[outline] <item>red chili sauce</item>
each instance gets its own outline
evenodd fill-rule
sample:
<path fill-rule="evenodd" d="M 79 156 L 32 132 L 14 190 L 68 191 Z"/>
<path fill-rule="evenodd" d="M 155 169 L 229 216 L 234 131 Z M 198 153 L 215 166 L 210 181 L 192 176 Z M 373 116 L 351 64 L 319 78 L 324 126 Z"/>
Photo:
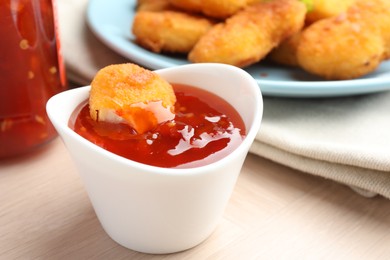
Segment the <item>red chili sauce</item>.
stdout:
<path fill-rule="evenodd" d="M 52 1 L 48 0 L 34 1 L 0 1 L 0 159 L 26 152 L 54 138 L 57 134 L 46 113 L 45 104 L 50 97 L 66 89 L 66 81 L 62 64 L 57 52 L 59 44 L 55 31 Z"/>
<path fill-rule="evenodd" d="M 242 141 L 246 134 L 245 126 L 239 114 L 231 105 L 221 98 L 207 91 L 194 87 L 177 84 L 173 84 L 177 100 L 175 107 L 175 119 L 160 124 L 153 130 L 139 135 L 127 124 L 100 122 L 95 121 L 90 117 L 88 104 L 84 103 L 75 111 L 69 122 L 70 127 L 76 132 L 93 143 L 111 152 L 137 162 L 160 167 L 169 167 L 186 168 L 205 165 L 220 159 L 233 151 Z"/>

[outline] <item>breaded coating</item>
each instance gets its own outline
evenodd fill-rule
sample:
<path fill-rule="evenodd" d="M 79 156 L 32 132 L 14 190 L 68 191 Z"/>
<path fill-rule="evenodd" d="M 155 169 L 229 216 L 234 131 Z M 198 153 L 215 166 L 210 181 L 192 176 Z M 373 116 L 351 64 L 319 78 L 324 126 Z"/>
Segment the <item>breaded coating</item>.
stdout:
<path fill-rule="evenodd" d="M 307 13 L 306 20 L 307 23 L 310 24 L 316 21 L 327 18 L 331 17 L 336 16 L 344 12 L 356 2 L 356 0 L 311 0 L 313 8 Z"/>
<path fill-rule="evenodd" d="M 198 12 L 202 13 L 207 16 L 215 18 L 224 19 L 229 17 L 234 14 L 248 5 L 252 3 L 262 1 L 260 0 L 202 0 L 204 1 L 198 0 L 170 0 L 170 3 L 174 6 L 183 10 L 191 12 Z"/>
<path fill-rule="evenodd" d="M 270 60 L 278 64 L 295 67 L 299 66 L 296 54 L 300 38 L 301 31 L 300 31 L 282 42 L 274 49 L 271 52 L 267 57 Z"/>
<path fill-rule="evenodd" d="M 169 0 L 138 0 L 137 2 L 136 11 L 155 11 L 170 10 L 173 8 L 170 3 Z"/>
<path fill-rule="evenodd" d="M 389 27 L 389 17 L 380 15 L 378 11 L 381 2 L 385 2 L 388 0 L 376 0 L 374 4 L 371 2 L 362 2 L 349 8 L 347 12 L 335 17 L 320 20 L 310 26 L 302 32 L 297 51 L 297 57 L 299 64 L 304 70 L 327 79 L 334 80 L 351 79 L 360 77 L 369 73 L 375 70 L 386 56 L 386 49 L 387 47 L 384 30 Z M 375 4 L 375 12 L 369 8 Z M 388 13 L 389 9 L 383 11 Z M 381 23 L 388 22 L 385 24 L 379 24 Z"/>
<path fill-rule="evenodd" d="M 275 0 L 254 4 L 249 6 L 235 14 L 224 23 L 217 24 L 211 29 L 201 38 L 188 55 L 188 59 L 193 62 L 216 62 L 230 64 L 243 68 L 257 62 L 263 58 L 275 47 L 281 42 L 299 31 L 303 26 L 306 12 L 306 8 L 304 4 L 298 0 Z"/>
<path fill-rule="evenodd" d="M 152 129 L 160 123 L 174 118 L 174 107 L 176 99 L 172 86 L 157 74 L 134 64 L 129 63 L 125 64 L 110 65 L 100 70 L 95 76 L 91 84 L 91 88 L 89 101 L 90 115 L 93 120 L 115 123 L 127 123 L 132 127 L 140 134 Z"/>
<path fill-rule="evenodd" d="M 163 52 L 176 53 L 188 53 L 193 47 L 199 39 L 202 36 L 211 28 L 214 23 L 212 20 L 199 16 L 176 11 L 164 11 L 158 12 L 140 11 L 135 14 L 132 28 L 132 32 L 136 38 L 137 43 L 145 48 L 157 53 Z"/>
<path fill-rule="evenodd" d="M 357 3 L 356 8 L 360 9 L 364 16 L 373 27 L 378 27 L 381 32 L 384 41 L 385 47 L 384 59 L 390 59 L 390 0 L 373 0 L 369 1 L 363 0 L 358 0 Z"/>

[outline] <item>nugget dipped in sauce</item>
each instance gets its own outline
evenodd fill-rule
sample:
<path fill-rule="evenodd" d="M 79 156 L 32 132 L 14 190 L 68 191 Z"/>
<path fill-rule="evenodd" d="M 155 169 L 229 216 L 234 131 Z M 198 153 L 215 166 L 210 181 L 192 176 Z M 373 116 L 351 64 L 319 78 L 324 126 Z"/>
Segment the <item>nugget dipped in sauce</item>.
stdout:
<path fill-rule="evenodd" d="M 128 63 L 107 66 L 99 71 L 94 78 L 91 84 L 91 89 L 89 101 L 90 115 L 93 120 L 115 123 L 126 123 L 139 133 L 143 133 L 154 128 L 160 123 L 170 120 L 174 118 L 174 106 L 176 101 L 176 97 L 172 87 L 168 82 L 155 73 L 140 67 L 134 64 Z"/>
<path fill-rule="evenodd" d="M 153 72 L 133 64 L 121 64 L 105 67 L 97 73 L 91 84 L 89 99 L 82 102 L 74 111 L 69 121 L 69 126 L 77 133 L 94 144 L 108 151 L 128 159 L 153 166 L 187 168 L 209 164 L 224 157 L 236 148 L 244 139 L 246 135 L 246 129 L 244 121 L 232 105 L 219 96 L 200 87 L 187 85 L 173 82 L 167 83 L 158 72 Z"/>

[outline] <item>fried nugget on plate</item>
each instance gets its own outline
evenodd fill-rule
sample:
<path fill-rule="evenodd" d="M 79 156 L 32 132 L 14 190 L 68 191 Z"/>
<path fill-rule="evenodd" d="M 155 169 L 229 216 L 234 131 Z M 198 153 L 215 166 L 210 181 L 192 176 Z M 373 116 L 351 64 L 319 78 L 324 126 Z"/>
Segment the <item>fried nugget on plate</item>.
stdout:
<path fill-rule="evenodd" d="M 297 0 L 275 0 L 255 4 L 249 6 L 235 14 L 224 23 L 217 24 L 211 29 L 201 38 L 190 52 L 188 57 L 191 62 L 216 62 L 229 64 L 241 67 L 245 67 L 257 62 L 263 58 L 275 47 L 285 39 L 301 30 L 303 26 L 306 12 L 306 8 L 304 4 Z"/>
<path fill-rule="evenodd" d="M 158 74 L 133 64 L 123 64 L 111 65 L 99 70 L 92 81 L 89 101 L 90 115 L 93 120 L 115 123 L 127 123 L 136 130 L 140 134 L 152 129 L 160 123 L 174 118 L 174 106 L 176 99 L 172 86 Z"/>
<path fill-rule="evenodd" d="M 320 20 L 310 26 L 302 32 L 297 50 L 297 58 L 300 66 L 307 71 L 311 73 L 322 77 L 326 79 L 337 80 L 358 78 L 375 70 L 386 56 L 386 42 L 382 28 L 390 25 L 385 24 L 381 27 L 375 15 L 367 9 L 372 3 L 364 3 L 349 8 L 347 12 L 335 17 Z"/>
<path fill-rule="evenodd" d="M 140 11 L 136 13 L 133 22 L 132 31 L 136 39 L 137 43 L 145 48 L 157 53 L 163 52 L 178 53 L 188 53 L 193 47 L 199 39 L 202 36 L 211 28 L 214 23 L 212 20 L 196 15 L 189 14 L 182 12 L 165 10 L 167 11 L 156 12 L 150 11 Z"/>

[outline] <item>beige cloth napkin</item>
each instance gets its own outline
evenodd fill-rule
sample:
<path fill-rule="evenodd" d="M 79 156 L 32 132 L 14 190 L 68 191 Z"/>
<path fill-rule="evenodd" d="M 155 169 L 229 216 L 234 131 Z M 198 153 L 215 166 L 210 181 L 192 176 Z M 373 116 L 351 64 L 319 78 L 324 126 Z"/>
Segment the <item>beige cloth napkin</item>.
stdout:
<path fill-rule="evenodd" d="M 362 195 L 370 197 L 379 194 L 390 199 L 390 91 L 385 92 L 367 95 L 335 98 L 313 99 L 303 99 L 264 97 L 264 115 L 261 129 L 251 148 L 251 152 L 279 163 L 299 170 L 303 172 L 330 179 L 349 186 Z M 69 78 L 73 82 L 83 85 L 88 85 L 98 69 L 110 64 L 120 63 L 128 61 L 105 46 L 91 33 L 86 24 L 85 12 L 87 7 L 87 0 L 58 0 L 59 23 L 63 54 Z"/>

